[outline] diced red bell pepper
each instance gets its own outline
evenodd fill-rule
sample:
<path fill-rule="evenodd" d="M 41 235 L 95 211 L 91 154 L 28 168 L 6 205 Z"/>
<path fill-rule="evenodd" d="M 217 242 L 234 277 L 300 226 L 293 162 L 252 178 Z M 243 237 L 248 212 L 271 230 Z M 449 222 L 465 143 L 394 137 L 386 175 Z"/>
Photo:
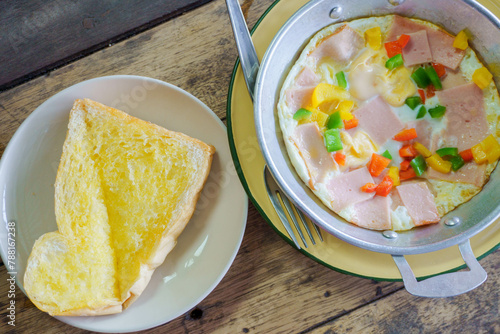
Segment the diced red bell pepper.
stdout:
<path fill-rule="evenodd" d="M 400 170 L 399 174 L 400 178 L 400 181 L 407 180 L 416 177 L 416 174 L 413 168 L 409 168 L 406 170 Z"/>
<path fill-rule="evenodd" d="M 475 158 L 473 158 L 472 150 L 470 149 L 469 149 L 459 152 L 459 154 L 462 158 L 463 160 L 467 162 L 467 161 L 471 161 Z"/>
<path fill-rule="evenodd" d="M 427 86 L 426 91 L 426 97 L 429 98 L 430 98 L 435 96 L 435 91 L 436 91 L 435 87 L 431 84 L 432 85 Z"/>
<path fill-rule="evenodd" d="M 410 39 L 410 36 L 405 34 L 403 34 L 399 37 L 398 42 L 402 49 L 403 48 L 406 46 Z"/>
<path fill-rule="evenodd" d="M 399 155 L 404 158 L 413 158 L 417 156 L 418 154 L 418 153 L 412 145 L 404 145 L 399 151 Z"/>
<path fill-rule="evenodd" d="M 432 65 L 434 68 L 437 74 L 440 78 L 446 74 L 446 69 L 444 65 L 437 63 L 432 63 Z"/>
<path fill-rule="evenodd" d="M 376 191 L 377 187 L 377 185 L 373 183 L 367 183 L 361 187 L 361 191 L 368 193 L 371 193 Z"/>
<path fill-rule="evenodd" d="M 368 166 L 369 173 L 373 176 L 379 176 L 386 167 L 390 164 L 391 160 L 375 153 L 372 153 L 372 158 Z"/>
<path fill-rule="evenodd" d="M 347 130 L 358 126 L 358 119 L 355 117 L 351 118 L 353 119 L 347 120 L 343 120 L 344 124 L 344 128 Z"/>
<path fill-rule="evenodd" d="M 418 89 L 418 93 L 422 101 L 422 104 L 425 104 L 425 101 L 426 99 L 424 90 L 420 89 Z"/>
<path fill-rule="evenodd" d="M 339 151 L 338 150 L 335 154 L 334 158 L 338 165 L 343 166 L 345 165 L 346 159 L 346 155 Z"/>
<path fill-rule="evenodd" d="M 410 164 L 410 160 L 403 160 L 400 164 L 400 169 L 401 171 L 405 171 L 409 169 L 411 165 Z"/>
<path fill-rule="evenodd" d="M 390 192 L 392 189 L 394 183 L 391 177 L 387 175 L 383 178 L 383 179 L 381 183 L 377 186 L 376 191 L 376 195 L 382 196 L 386 197 Z"/>
<path fill-rule="evenodd" d="M 402 53 L 402 48 L 397 40 L 396 41 L 384 43 L 384 46 L 386 50 L 388 57 L 391 58 L 397 55 Z"/>
<path fill-rule="evenodd" d="M 411 128 L 409 129 L 405 129 L 395 135 L 393 139 L 397 141 L 408 141 L 417 138 L 416 128 Z"/>

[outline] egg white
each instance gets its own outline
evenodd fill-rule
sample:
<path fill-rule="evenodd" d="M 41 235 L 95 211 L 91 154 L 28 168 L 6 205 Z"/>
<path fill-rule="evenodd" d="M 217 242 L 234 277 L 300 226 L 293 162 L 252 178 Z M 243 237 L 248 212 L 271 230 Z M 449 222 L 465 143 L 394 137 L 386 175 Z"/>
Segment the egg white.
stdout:
<path fill-rule="evenodd" d="M 309 55 L 320 42 L 324 38 L 330 35 L 346 23 L 342 22 L 327 27 L 320 31 L 310 40 L 289 72 L 283 84 L 277 108 L 280 125 L 290 160 L 297 173 L 304 183 L 309 185 L 309 173 L 297 147 L 293 143 L 291 139 L 298 122 L 292 118 L 295 110 L 290 110 L 286 102 L 286 91 L 294 86 L 295 79 L 306 66 L 312 69 L 320 77 L 320 81 L 337 85 L 335 73 L 348 69 L 350 64 L 346 66 L 335 62 L 331 60 L 323 61 L 316 67 Z M 469 200 L 483 188 L 470 184 L 429 179 L 430 188 L 434 195 L 438 213 L 442 216 L 459 205 Z M 500 136 L 499 124 L 500 120 L 500 99 L 496 87 L 493 83 L 483 90 L 487 118 L 491 131 L 498 140 Z M 381 27 L 382 36 L 386 36 L 391 27 L 393 15 L 364 18 L 348 22 L 349 27 L 356 31 L 363 37 L 366 30 L 375 27 Z M 407 230 L 416 226 L 403 205 L 391 209 L 392 230 Z M 317 183 L 312 190 L 317 197 L 333 212 L 332 199 L 327 189 L 326 185 L 330 179 L 340 174 L 342 170 L 338 166 L 325 177 L 322 183 Z M 465 56 L 460 65 L 460 69 L 467 82 L 472 82 L 472 75 L 476 69 L 483 66 L 472 49 L 468 48 Z M 382 146 L 377 148 L 377 153 L 381 153 L 388 149 L 393 158 L 392 165 L 398 166 L 402 160 L 398 153 L 401 144 L 393 141 L 389 141 Z M 403 105 L 399 107 L 392 107 L 393 111 L 399 116 L 403 123 L 415 120 L 415 110 L 411 110 L 408 106 Z M 431 118 L 428 113 L 424 119 L 428 120 L 433 126 L 433 133 L 437 133 L 443 129 L 445 123 L 440 120 Z M 347 221 L 351 221 L 353 217 L 353 207 L 350 206 L 336 213 Z M 425 104 L 427 108 L 433 107 L 439 103 L 437 96 L 426 100 Z M 493 163 L 487 166 L 487 176 L 489 176 L 497 164 Z M 349 166 L 354 168 L 369 162 L 369 158 L 364 161 L 356 161 L 357 166 Z M 425 21 L 413 19 L 418 22 L 436 28 L 433 24 Z M 359 52 L 358 57 L 370 47 L 366 46 Z"/>

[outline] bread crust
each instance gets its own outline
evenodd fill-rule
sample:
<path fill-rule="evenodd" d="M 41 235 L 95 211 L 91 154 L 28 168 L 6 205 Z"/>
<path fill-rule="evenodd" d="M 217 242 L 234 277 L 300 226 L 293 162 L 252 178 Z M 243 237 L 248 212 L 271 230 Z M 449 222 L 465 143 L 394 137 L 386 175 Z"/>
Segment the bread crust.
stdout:
<path fill-rule="evenodd" d="M 71 111 L 69 127 L 85 126 L 85 115 L 89 108 L 93 108 L 129 123 L 133 123 L 154 133 L 150 136 L 166 136 L 170 138 L 176 138 L 197 152 L 201 152 L 197 157 L 201 163 L 201 167 L 196 171 L 197 177 L 175 209 L 168 227 L 162 233 L 148 259 L 140 265 L 139 275 L 128 291 L 121 291 L 122 299 L 115 303 L 111 302 L 105 306 L 93 308 L 83 308 L 67 310 L 58 310 L 32 297 L 29 290 L 31 285 L 30 276 L 30 263 L 36 255 L 37 240 L 28 261 L 28 267 L 24 278 L 27 294 L 38 308 L 52 315 L 71 316 L 92 316 L 118 313 L 131 305 L 142 293 L 146 288 L 155 269 L 163 263 L 166 257 L 175 246 L 177 239 L 188 223 L 194 212 L 196 204 L 205 183 L 208 178 L 215 149 L 213 146 L 179 132 L 168 130 L 157 125 L 131 116 L 121 111 L 88 99 L 77 99 Z M 66 150 L 70 140 L 76 140 L 71 137 L 72 133 L 69 129 L 62 151 Z M 61 163 L 58 169 L 56 180 L 56 188 L 61 181 Z M 49 232 L 58 234 L 60 232 Z"/>

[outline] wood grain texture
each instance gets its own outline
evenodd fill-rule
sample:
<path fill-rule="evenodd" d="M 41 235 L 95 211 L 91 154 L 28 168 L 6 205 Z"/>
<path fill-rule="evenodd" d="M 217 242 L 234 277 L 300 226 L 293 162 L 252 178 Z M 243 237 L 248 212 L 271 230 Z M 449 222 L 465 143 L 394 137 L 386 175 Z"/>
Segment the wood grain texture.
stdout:
<path fill-rule="evenodd" d="M 479 262 L 489 274 L 487 281 L 473 291 L 456 297 L 433 299 L 408 296 L 407 290 L 401 290 L 370 304 L 358 309 L 315 329 L 310 332 L 315 334 L 352 333 L 446 333 L 500 333 L 500 291 L 498 287 L 500 283 L 500 252 L 497 251 Z"/>
<path fill-rule="evenodd" d="M 147 1 L 131 0 L 119 0 L 105 1 L 93 0 L 81 1 L 59 0 L 5 0 L 0 3 L 0 28 L 2 32 L 0 36 L 0 62 L 3 66 L 0 75 L 0 90 L 32 77 L 95 51 L 110 43 L 124 39 L 212 0 L 172 0 L 168 1 L 154 0 Z"/>

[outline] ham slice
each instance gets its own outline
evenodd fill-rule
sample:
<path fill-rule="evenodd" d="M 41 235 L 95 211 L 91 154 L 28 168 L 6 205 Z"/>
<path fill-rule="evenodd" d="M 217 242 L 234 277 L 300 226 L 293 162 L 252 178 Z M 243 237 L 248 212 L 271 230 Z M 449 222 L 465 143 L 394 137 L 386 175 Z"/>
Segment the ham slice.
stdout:
<path fill-rule="evenodd" d="M 393 23 L 386 39 L 388 41 L 394 41 L 402 34 L 409 34 L 424 30 L 426 31 L 429 45 L 432 55 L 432 61 L 443 65 L 454 70 L 456 69 L 462 60 L 465 54 L 465 51 L 453 47 L 454 36 L 453 36 L 442 30 L 437 30 L 425 25 L 400 16 L 395 15 Z"/>
<path fill-rule="evenodd" d="M 330 180 L 327 187 L 332 199 L 332 207 L 336 213 L 349 206 L 365 201 L 374 197 L 374 193 L 361 192 L 360 188 L 367 183 L 374 183 L 373 179 L 366 167 L 361 168 L 357 169 L 341 175 Z"/>
<path fill-rule="evenodd" d="M 308 67 L 304 67 L 300 73 L 297 76 L 295 80 L 295 86 L 298 87 L 309 87 L 314 86 L 314 87 L 320 83 L 320 79 L 316 73 Z"/>
<path fill-rule="evenodd" d="M 344 63 L 350 61 L 364 46 L 364 39 L 355 31 L 345 24 L 337 30 L 337 31 L 320 41 L 320 43 L 309 56 L 317 63 L 324 57 L 329 57 L 334 58 L 337 62 Z"/>
<path fill-rule="evenodd" d="M 414 33 L 407 34 L 411 37 L 409 41 L 402 51 L 404 62 L 406 66 L 411 66 L 424 63 L 428 63 L 432 61 L 432 55 L 429 44 L 426 30 L 421 30 Z"/>
<path fill-rule="evenodd" d="M 410 141 L 409 143 L 419 142 L 426 147 L 433 151 L 436 149 L 432 147 L 433 142 L 432 139 L 432 124 L 428 120 L 424 119 L 418 119 L 420 120 L 411 121 L 407 123 L 407 128 L 415 128 L 416 132 L 418 136 L 416 139 Z"/>
<path fill-rule="evenodd" d="M 355 111 L 354 114 L 358 120 L 358 129 L 364 130 L 377 145 L 381 146 L 389 139 L 390 139 L 404 128 L 404 125 L 381 96 L 376 96 L 368 101 Z"/>
<path fill-rule="evenodd" d="M 311 86 L 312 87 L 302 87 L 289 89 L 285 91 L 286 97 L 286 102 L 288 106 L 291 113 L 293 114 L 302 107 L 307 105 L 311 99 L 313 91 L 315 87 Z"/>
<path fill-rule="evenodd" d="M 444 142 L 448 146 L 458 147 L 459 151 L 468 149 L 482 141 L 489 133 L 489 126 L 486 117 L 482 90 L 473 83 L 464 85 L 436 92 L 436 93 L 441 104 L 446 107 L 446 112 L 444 118 L 447 126 L 441 136 Z"/>
<path fill-rule="evenodd" d="M 322 181 L 326 174 L 335 168 L 332 154 L 327 151 L 325 146 L 323 137 L 318 127 L 317 123 L 316 122 L 299 125 L 295 130 L 292 139 L 299 151 L 307 168 L 310 178 L 309 186 L 313 189 L 315 189 L 315 184 Z"/>
<path fill-rule="evenodd" d="M 290 109 L 291 113 L 295 113 L 299 109 L 309 104 L 315 86 L 320 83 L 320 79 L 315 72 L 308 67 L 304 67 L 300 73 L 296 76 L 293 88 L 286 90 L 286 102 Z"/>
<path fill-rule="evenodd" d="M 442 180 L 446 181 L 455 182 L 467 183 L 472 184 L 478 187 L 482 187 L 486 179 L 486 164 L 479 165 L 474 162 L 466 164 L 456 172 L 452 172 L 445 174 L 441 173 L 430 168 L 426 172 L 427 178 Z"/>
<path fill-rule="evenodd" d="M 396 189 L 403 203 L 407 209 L 408 213 L 414 222 L 415 226 L 419 226 L 439 222 L 440 218 L 434 201 L 434 197 L 427 186 L 425 182 L 418 182 L 414 183 L 405 183 L 395 188 Z"/>
<path fill-rule="evenodd" d="M 447 70 L 447 72 L 445 76 L 441 79 L 442 87 L 443 90 L 453 88 L 459 86 L 464 85 L 467 83 L 464 77 L 461 72 L 457 71 L 455 71 Z"/>
<path fill-rule="evenodd" d="M 389 197 L 375 196 L 373 198 L 356 204 L 354 206 L 354 213 L 352 217 L 352 222 L 361 227 L 376 230 L 387 230 L 391 229 L 390 202 Z"/>

